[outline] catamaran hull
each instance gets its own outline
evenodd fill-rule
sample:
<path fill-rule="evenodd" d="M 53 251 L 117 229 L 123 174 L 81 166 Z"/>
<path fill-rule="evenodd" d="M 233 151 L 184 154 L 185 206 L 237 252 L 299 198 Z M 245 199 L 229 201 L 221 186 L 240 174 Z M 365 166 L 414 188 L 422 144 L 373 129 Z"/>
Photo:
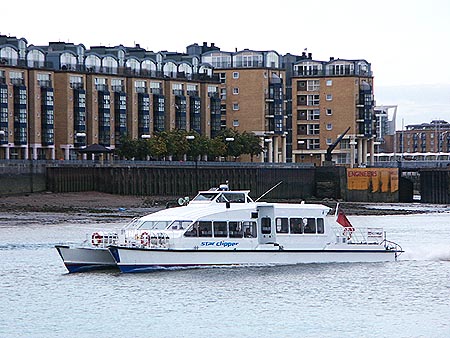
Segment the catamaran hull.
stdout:
<path fill-rule="evenodd" d="M 69 273 L 90 271 L 94 270 L 111 269 L 117 268 L 117 265 L 110 252 L 107 248 L 83 248 L 71 247 L 64 245 L 55 246 Z"/>
<path fill-rule="evenodd" d="M 396 260 L 399 252 L 394 250 L 387 250 L 382 247 L 380 249 L 336 250 L 228 250 L 174 250 L 148 249 L 117 247 L 109 247 L 110 250 L 121 272 L 125 273 L 134 272 L 146 272 L 163 269 L 185 267 L 220 266 L 236 266 L 287 265 L 307 263 L 324 263 L 365 262 L 387 262 Z"/>

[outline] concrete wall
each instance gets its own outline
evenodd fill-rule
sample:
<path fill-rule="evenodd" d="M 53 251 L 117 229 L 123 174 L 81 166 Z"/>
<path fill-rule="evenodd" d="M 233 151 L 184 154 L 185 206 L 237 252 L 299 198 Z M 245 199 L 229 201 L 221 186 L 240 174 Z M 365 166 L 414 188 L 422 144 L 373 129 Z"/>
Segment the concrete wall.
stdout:
<path fill-rule="evenodd" d="M 0 163 L 0 195 L 19 194 L 23 193 L 40 192 L 46 190 L 46 169 L 45 165 L 36 163 L 36 161 L 20 161 L 16 163 L 8 163 L 9 164 Z M 11 162 L 15 161 L 7 161 Z"/>

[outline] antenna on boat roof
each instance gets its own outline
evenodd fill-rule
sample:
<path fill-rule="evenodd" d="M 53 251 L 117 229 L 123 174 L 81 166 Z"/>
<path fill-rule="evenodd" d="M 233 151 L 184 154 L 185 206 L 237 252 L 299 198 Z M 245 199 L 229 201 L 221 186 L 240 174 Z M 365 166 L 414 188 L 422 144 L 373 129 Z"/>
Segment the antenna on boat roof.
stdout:
<path fill-rule="evenodd" d="M 274 186 L 261 195 L 260 197 L 255 200 L 255 202 L 257 202 L 263 197 L 274 189 L 280 185 L 283 181 L 281 181 Z"/>

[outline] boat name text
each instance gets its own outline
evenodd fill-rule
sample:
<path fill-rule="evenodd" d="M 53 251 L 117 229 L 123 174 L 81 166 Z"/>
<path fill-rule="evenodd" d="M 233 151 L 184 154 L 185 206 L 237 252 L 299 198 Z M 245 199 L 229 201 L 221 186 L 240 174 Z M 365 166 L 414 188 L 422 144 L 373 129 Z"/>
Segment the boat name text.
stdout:
<path fill-rule="evenodd" d="M 223 241 L 213 242 L 203 241 L 205 242 L 201 242 L 201 246 L 205 247 L 206 246 L 211 246 L 228 247 L 233 247 L 238 245 L 240 243 L 236 242 L 231 242 Z"/>

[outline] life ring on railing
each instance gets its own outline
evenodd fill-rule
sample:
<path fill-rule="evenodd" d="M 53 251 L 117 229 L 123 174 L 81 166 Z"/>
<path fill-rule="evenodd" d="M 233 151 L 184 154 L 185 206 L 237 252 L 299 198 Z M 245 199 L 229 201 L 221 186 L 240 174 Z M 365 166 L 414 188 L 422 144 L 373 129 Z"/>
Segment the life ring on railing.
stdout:
<path fill-rule="evenodd" d="M 140 236 L 141 242 L 141 243 L 143 246 L 147 246 L 149 245 L 150 237 L 148 233 L 149 232 L 143 232 L 143 234 L 142 232 Z"/>
<path fill-rule="evenodd" d="M 97 246 L 99 246 L 103 241 L 103 236 L 97 232 L 94 232 L 91 237 L 91 241 L 92 245 Z"/>
<path fill-rule="evenodd" d="M 343 232 L 343 236 L 347 238 L 347 240 L 350 240 L 352 236 L 353 231 L 346 228 L 344 228 Z"/>

